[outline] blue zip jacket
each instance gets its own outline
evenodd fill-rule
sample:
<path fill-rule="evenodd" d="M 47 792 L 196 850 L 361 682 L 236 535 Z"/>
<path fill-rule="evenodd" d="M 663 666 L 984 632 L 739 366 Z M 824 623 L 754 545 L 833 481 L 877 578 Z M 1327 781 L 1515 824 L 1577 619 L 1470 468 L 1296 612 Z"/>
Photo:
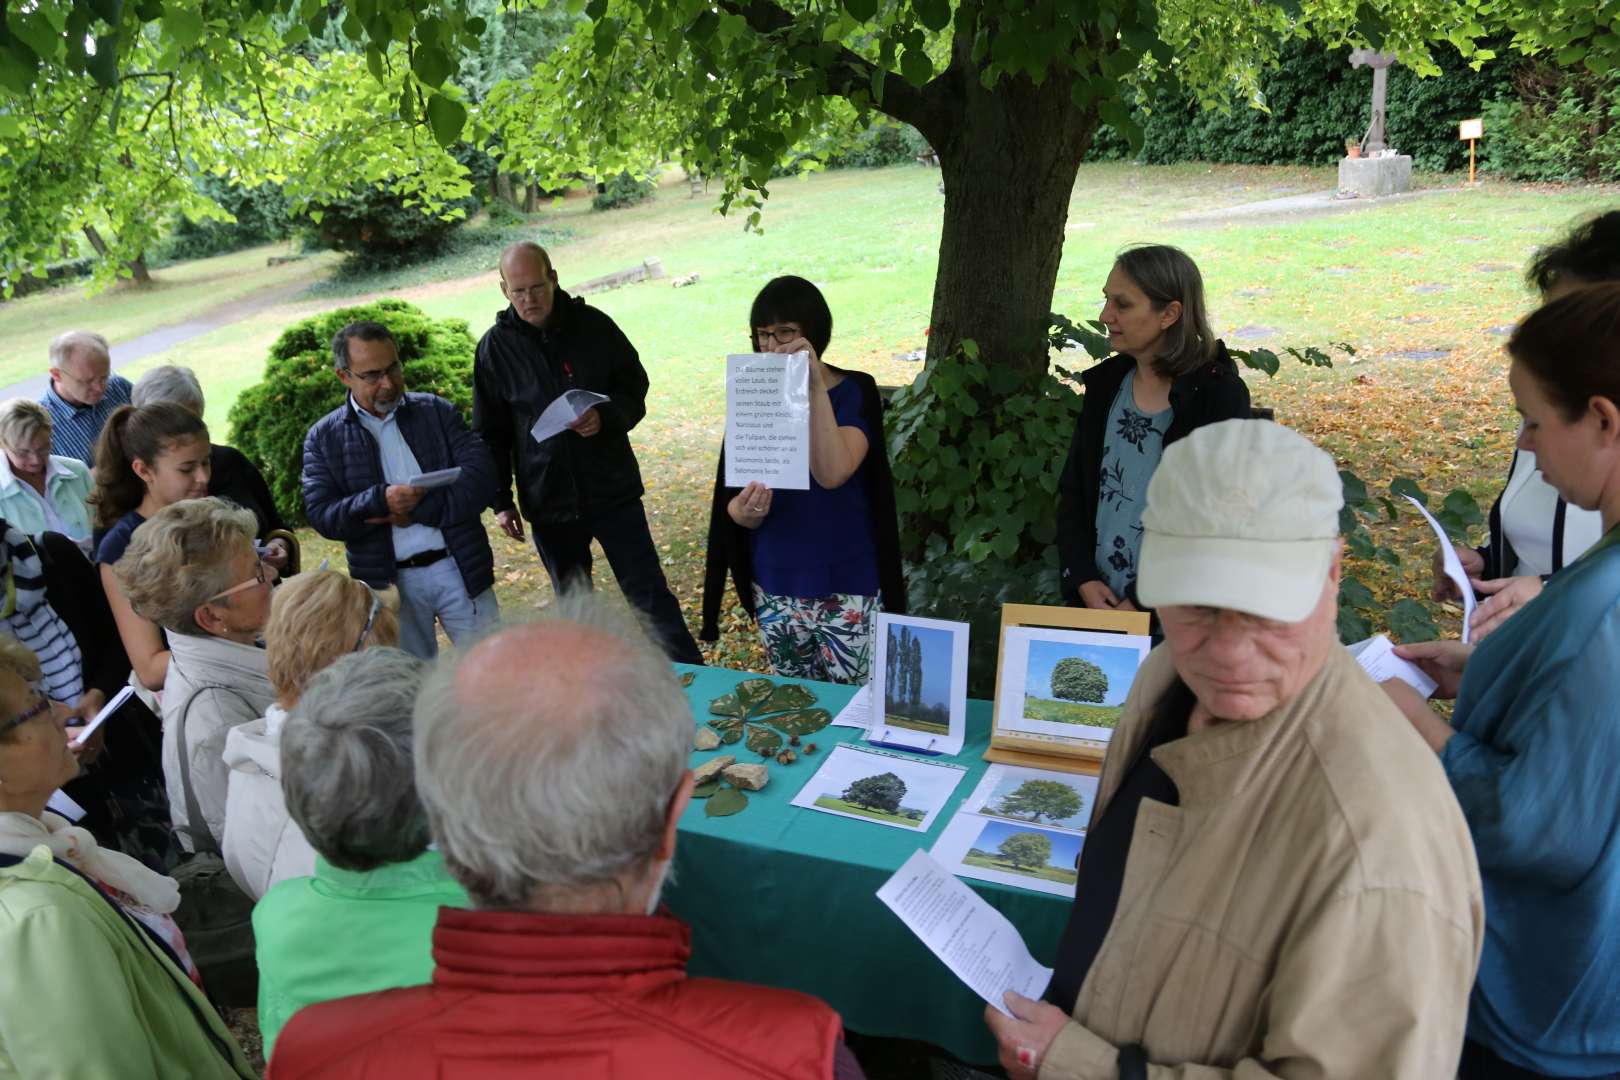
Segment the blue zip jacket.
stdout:
<path fill-rule="evenodd" d="M 1542 593 L 1482 643 L 1468 661 L 1455 710 L 1458 731 L 1440 756 L 1474 836 L 1484 889 L 1487 931 L 1477 980 L 1470 1003 L 1468 1035 L 1514 1065 L 1561 1078 L 1598 1076 L 1620 1071 L 1620 716 L 1620 546 L 1601 545 L 1553 577 Z"/>
<path fill-rule="evenodd" d="M 393 584 L 397 576 L 390 524 L 366 524 L 366 518 L 387 516 L 386 489 L 378 444 L 346 401 L 311 427 L 304 444 L 302 488 L 308 521 L 323 537 L 344 541 L 351 575 L 378 589 Z M 459 466 L 464 470 L 457 484 L 427 492 L 410 515 L 413 522 L 441 529 L 471 597 L 493 587 L 493 556 L 480 515 L 495 499 L 495 466 L 488 447 L 469 429 L 451 402 L 430 393 L 406 393 L 396 410 L 399 429 L 424 473 Z"/>

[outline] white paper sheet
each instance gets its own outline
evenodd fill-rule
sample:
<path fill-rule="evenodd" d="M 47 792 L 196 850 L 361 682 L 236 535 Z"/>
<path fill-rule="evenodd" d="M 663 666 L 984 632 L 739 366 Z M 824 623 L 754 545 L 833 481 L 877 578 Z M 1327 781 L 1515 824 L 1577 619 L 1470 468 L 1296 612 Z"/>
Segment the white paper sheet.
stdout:
<path fill-rule="evenodd" d="M 812 777 L 791 801 L 791 805 L 922 834 L 926 833 L 967 772 L 962 766 L 842 743 L 835 746 Z M 891 773 L 905 786 L 893 808 L 855 804 L 842 798 L 857 782 Z"/>
<path fill-rule="evenodd" d="M 809 490 L 809 356 L 805 351 L 792 354 L 764 353 L 727 356 L 725 455 L 725 486 L 739 488 L 755 480 L 773 489 Z"/>
<path fill-rule="evenodd" d="M 459 480 L 464 470 L 459 466 L 420 474 L 413 477 L 408 481 L 408 485 L 429 490 L 451 486 Z"/>
<path fill-rule="evenodd" d="M 952 756 L 960 753 L 965 740 L 968 653 L 970 628 L 967 623 L 881 613 L 874 620 L 873 676 L 870 690 L 868 741 Z M 890 668 L 894 670 L 894 687 L 890 687 Z M 944 722 L 937 722 L 943 712 Z"/>
<path fill-rule="evenodd" d="M 857 688 L 854 694 L 842 709 L 836 714 L 831 722 L 832 726 L 843 726 L 861 729 L 868 729 L 870 722 L 870 705 L 872 692 L 869 684 Z"/>
<path fill-rule="evenodd" d="M 1133 680 L 1152 647 L 1147 635 L 1130 635 L 1084 630 L 1015 625 L 1003 628 L 994 733 L 1059 744 L 1077 739 L 1104 742 L 1109 741 Z M 1089 701 L 1059 700 L 1050 682 L 1071 656 L 1094 668 L 1103 685 L 1101 696 Z M 1088 714 L 1107 720 L 1107 725 L 1085 723 Z M 1076 719 L 1041 719 L 1043 715 Z"/>
<path fill-rule="evenodd" d="M 1395 677 L 1410 685 L 1426 698 L 1431 697 L 1437 688 L 1437 683 L 1423 672 L 1418 666 L 1400 657 L 1393 652 L 1394 645 L 1386 635 L 1377 635 L 1347 647 L 1352 656 L 1375 682 L 1383 682 Z"/>
<path fill-rule="evenodd" d="M 48 799 L 47 808 L 72 822 L 78 822 L 85 816 L 86 810 L 64 792 L 58 789 Z"/>
<path fill-rule="evenodd" d="M 932 857 L 956 876 L 992 882 L 1068 898 L 1074 897 L 1077 883 L 1077 864 L 1086 834 L 958 810 L 948 823 L 931 850 Z M 1005 846 L 1010 841 L 1017 845 L 1020 858 L 1039 856 L 1039 850 L 1031 851 L 1029 836 L 1045 841 L 1045 859 L 1037 863 L 1028 861 L 1017 863 L 1005 853 L 1014 849 Z"/>
<path fill-rule="evenodd" d="M 559 434 L 591 408 L 610 399 L 607 395 L 581 389 L 571 389 L 558 397 L 544 410 L 531 429 L 531 436 L 538 442 L 543 442 Z"/>
<path fill-rule="evenodd" d="M 1453 543 L 1440 524 L 1418 500 L 1408 495 L 1407 499 L 1423 516 L 1433 531 L 1439 543 L 1446 575 L 1457 587 L 1461 594 L 1464 609 L 1461 636 L 1461 641 L 1467 644 L 1470 640 L 1470 625 L 1476 604 L 1473 588 L 1455 550 Z"/>
<path fill-rule="evenodd" d="M 78 729 L 72 743 L 81 745 L 93 735 L 95 731 L 135 693 L 133 686 L 125 686 L 87 723 Z"/>
<path fill-rule="evenodd" d="M 985 1001 L 1005 1013 L 1004 994 L 1009 989 L 1038 1000 L 1051 980 L 1052 970 L 1037 963 L 1011 922 L 920 849 L 879 890 L 877 895 L 952 972 Z"/>

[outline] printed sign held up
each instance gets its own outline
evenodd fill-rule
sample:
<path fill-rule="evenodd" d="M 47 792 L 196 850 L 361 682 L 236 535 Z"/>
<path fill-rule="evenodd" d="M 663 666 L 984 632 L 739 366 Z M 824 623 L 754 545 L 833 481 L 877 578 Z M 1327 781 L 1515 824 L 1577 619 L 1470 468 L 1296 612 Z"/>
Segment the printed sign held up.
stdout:
<path fill-rule="evenodd" d="M 744 354 L 727 356 L 727 414 L 725 438 L 726 487 L 741 487 L 754 480 L 774 489 L 805 490 L 809 489 L 809 356 L 804 351 L 792 354 Z"/>

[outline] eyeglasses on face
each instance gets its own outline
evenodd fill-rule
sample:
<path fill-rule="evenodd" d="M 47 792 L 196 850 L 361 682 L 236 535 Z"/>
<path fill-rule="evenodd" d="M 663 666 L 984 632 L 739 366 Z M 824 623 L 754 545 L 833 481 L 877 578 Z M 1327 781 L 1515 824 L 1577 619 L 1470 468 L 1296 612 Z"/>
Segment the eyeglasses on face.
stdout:
<path fill-rule="evenodd" d="M 768 342 L 780 345 L 785 345 L 803 336 L 803 332 L 800 327 L 790 324 L 776 327 L 759 327 L 754 330 L 756 340 L 761 344 Z"/>
<path fill-rule="evenodd" d="M 359 652 L 365 644 L 366 640 L 373 628 L 380 609 L 380 597 L 373 589 L 370 607 L 365 623 L 356 640 L 351 652 Z"/>
<path fill-rule="evenodd" d="M 523 288 L 508 285 L 506 289 L 507 296 L 514 301 L 519 299 L 532 300 L 545 295 L 553 288 L 553 283 L 548 280 Z"/>
<path fill-rule="evenodd" d="M 0 737 L 5 735 L 38 716 L 49 711 L 54 703 L 46 696 L 41 694 L 36 702 L 32 706 L 0 723 Z"/>
<path fill-rule="evenodd" d="M 226 598 L 234 594 L 256 586 L 268 584 L 268 578 L 266 574 L 266 564 L 262 558 L 258 558 L 256 562 L 255 575 L 240 583 L 210 597 L 204 603 L 212 603 Z"/>
<path fill-rule="evenodd" d="M 349 371 L 351 376 L 369 387 L 376 387 L 385 377 L 390 378 L 400 375 L 402 371 L 402 366 L 400 360 L 396 359 L 386 368 L 363 372 Z"/>

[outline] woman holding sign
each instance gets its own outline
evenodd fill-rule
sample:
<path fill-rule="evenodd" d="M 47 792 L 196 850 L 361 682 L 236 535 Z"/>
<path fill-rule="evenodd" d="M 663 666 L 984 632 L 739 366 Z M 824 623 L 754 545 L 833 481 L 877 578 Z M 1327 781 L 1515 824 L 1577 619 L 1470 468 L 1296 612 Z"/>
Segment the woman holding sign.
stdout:
<path fill-rule="evenodd" d="M 1165 447 L 1205 424 L 1250 416 L 1250 395 L 1234 364 L 1208 324 L 1201 273 L 1188 255 L 1169 245 L 1143 245 L 1121 251 L 1106 281 L 1101 318 L 1116 354 L 1083 372 L 1084 400 L 1060 482 L 1057 527 L 1061 594 L 1071 606 L 1136 611 L 1136 569 L 1142 534 L 1140 523 L 1147 487 Z"/>
<path fill-rule="evenodd" d="M 724 487 L 725 463 L 722 451 L 712 502 L 701 640 L 718 641 L 718 618 L 728 569 L 744 609 L 756 620 L 772 669 L 777 675 L 859 685 L 868 681 L 872 650 L 872 619 L 877 612 L 904 613 L 905 601 L 893 489 L 883 435 L 881 400 L 872 376 L 827 365 L 821 358 L 831 340 L 832 316 L 821 291 L 803 277 L 785 276 L 770 280 L 755 299 L 749 316 L 753 351 L 810 355 L 810 489 L 803 491 L 775 491 L 754 481 L 741 488 Z"/>

